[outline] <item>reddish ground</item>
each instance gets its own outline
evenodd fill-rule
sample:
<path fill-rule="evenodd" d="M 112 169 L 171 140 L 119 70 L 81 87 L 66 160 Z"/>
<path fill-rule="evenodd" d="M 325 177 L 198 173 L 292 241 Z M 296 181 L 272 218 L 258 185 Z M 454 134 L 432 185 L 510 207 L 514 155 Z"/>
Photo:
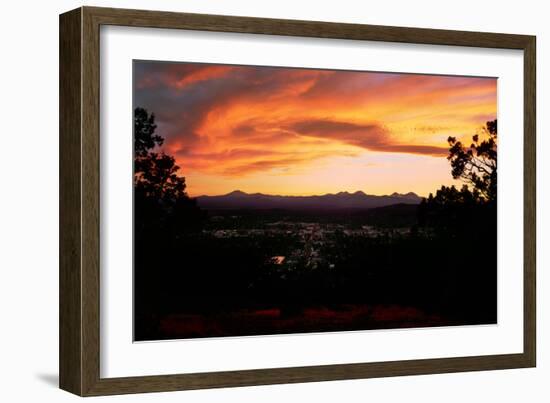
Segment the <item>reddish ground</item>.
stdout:
<path fill-rule="evenodd" d="M 395 306 L 376 306 L 346 305 L 335 308 L 318 307 L 314 308 L 307 308 L 291 314 L 283 314 L 279 308 L 256 310 L 243 310 L 227 313 L 206 315 L 192 314 L 176 314 L 168 315 L 159 319 L 158 326 L 159 339 L 234 336 L 316 332 L 422 327 L 439 326 L 454 324 L 435 315 L 429 315 L 416 308 Z"/>

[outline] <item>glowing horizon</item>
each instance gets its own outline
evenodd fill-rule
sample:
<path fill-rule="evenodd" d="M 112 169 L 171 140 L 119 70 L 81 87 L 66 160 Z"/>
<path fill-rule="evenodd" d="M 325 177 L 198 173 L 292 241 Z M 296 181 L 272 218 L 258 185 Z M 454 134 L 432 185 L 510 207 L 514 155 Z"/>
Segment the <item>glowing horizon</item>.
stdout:
<path fill-rule="evenodd" d="M 497 79 L 489 78 L 252 66 L 136 61 L 134 65 L 134 104 L 156 115 L 157 133 L 165 139 L 163 150 L 174 157 L 187 183 L 187 191 L 190 196 L 226 194 L 235 190 L 251 193 L 290 195 L 316 195 L 346 191 L 378 195 L 413 192 L 424 197 L 443 185 L 461 185 L 451 177 L 446 138 L 452 136 L 468 141 L 488 121 L 497 118 Z"/>

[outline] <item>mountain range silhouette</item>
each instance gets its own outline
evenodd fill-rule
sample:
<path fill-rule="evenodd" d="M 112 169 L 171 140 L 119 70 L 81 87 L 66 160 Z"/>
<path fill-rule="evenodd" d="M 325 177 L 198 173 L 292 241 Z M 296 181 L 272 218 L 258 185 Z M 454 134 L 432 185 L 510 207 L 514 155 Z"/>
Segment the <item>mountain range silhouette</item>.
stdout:
<path fill-rule="evenodd" d="M 422 198 L 413 192 L 402 194 L 395 192 L 389 195 L 370 195 L 360 191 L 352 193 L 346 191 L 321 195 L 305 196 L 295 196 L 273 195 L 258 193 L 246 193 L 240 190 L 236 190 L 224 195 L 212 196 L 200 196 L 196 198 L 199 206 L 206 209 L 328 209 L 366 209 L 375 208 L 398 204 L 419 204 Z"/>

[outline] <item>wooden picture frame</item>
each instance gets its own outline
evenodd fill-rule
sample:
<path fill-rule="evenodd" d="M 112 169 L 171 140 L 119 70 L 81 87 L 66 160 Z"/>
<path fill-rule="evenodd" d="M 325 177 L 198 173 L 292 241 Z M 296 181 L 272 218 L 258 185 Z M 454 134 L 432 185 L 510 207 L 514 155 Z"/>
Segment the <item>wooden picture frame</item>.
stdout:
<path fill-rule="evenodd" d="M 103 395 L 318 381 L 532 367 L 536 364 L 535 260 L 536 250 L 535 202 L 536 198 L 535 130 L 536 48 L 534 36 L 320 22 L 287 20 L 87 7 L 82 7 L 60 15 L 60 318 L 60 388 L 81 396 Z M 523 353 L 495 355 L 281 368 L 117 378 L 100 378 L 100 288 L 99 265 L 100 226 L 99 117 L 100 25 L 109 25 L 293 36 L 476 47 L 524 50 L 524 246 L 524 300 Z"/>

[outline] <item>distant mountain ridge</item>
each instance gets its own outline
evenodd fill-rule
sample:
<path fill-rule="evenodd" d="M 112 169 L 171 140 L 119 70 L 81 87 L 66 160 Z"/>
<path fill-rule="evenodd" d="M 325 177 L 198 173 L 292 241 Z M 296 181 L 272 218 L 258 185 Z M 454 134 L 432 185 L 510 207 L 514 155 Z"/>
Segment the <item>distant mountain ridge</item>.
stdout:
<path fill-rule="evenodd" d="M 225 195 L 213 196 L 200 196 L 196 198 L 198 205 L 203 208 L 208 209 L 367 209 L 387 206 L 397 204 L 419 204 L 422 198 L 412 192 L 401 194 L 395 192 L 390 195 L 369 195 L 361 191 L 351 193 L 347 192 L 331 193 L 322 195 L 306 196 L 291 196 L 271 195 L 259 193 L 246 193 L 239 190 L 236 190 Z"/>

